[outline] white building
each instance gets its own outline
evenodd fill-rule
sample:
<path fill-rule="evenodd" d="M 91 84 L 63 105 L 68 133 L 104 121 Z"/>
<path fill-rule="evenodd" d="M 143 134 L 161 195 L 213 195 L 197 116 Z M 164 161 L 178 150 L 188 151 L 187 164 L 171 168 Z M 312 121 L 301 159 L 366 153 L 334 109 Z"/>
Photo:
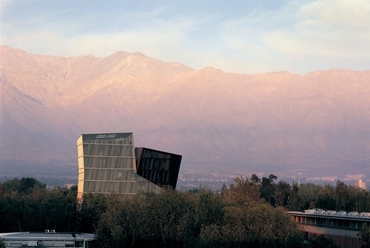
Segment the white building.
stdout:
<path fill-rule="evenodd" d="M 358 180 L 358 181 L 354 183 L 354 186 L 365 190 L 367 189 L 367 186 L 365 182 L 363 182 L 361 178 L 359 179 Z"/>
<path fill-rule="evenodd" d="M 45 232 L 24 232 L 4 233 L 0 233 L 0 240 L 1 238 L 7 247 L 53 247 L 57 248 L 66 247 L 75 247 L 84 248 L 93 247 L 93 243 L 96 238 L 94 234 L 82 233 L 57 233 L 53 230 L 45 230 Z"/>

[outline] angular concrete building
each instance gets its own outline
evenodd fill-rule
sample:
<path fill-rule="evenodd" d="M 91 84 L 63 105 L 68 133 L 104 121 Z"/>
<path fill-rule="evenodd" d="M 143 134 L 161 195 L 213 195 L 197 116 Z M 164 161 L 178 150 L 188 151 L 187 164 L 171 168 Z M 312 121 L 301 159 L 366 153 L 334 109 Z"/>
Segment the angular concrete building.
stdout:
<path fill-rule="evenodd" d="M 146 148 L 135 148 L 134 145 L 133 133 L 101 133 L 97 134 L 82 134 L 77 140 L 78 162 L 78 199 L 82 199 L 83 193 L 114 193 L 119 194 L 125 197 L 142 192 L 154 192 L 158 193 L 162 187 L 170 186 L 176 189 L 176 184 L 180 167 L 182 156 L 178 155 Z"/>

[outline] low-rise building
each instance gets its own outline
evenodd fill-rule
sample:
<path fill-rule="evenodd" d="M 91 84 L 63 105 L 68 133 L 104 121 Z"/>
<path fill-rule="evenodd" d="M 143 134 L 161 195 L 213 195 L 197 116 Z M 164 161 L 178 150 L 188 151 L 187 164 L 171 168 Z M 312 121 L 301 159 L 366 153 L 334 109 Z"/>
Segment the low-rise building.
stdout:
<path fill-rule="evenodd" d="M 340 247 L 348 247 L 361 248 L 362 242 L 359 238 L 359 233 L 361 232 L 363 223 L 370 224 L 370 213 L 366 212 L 359 213 L 357 212 L 334 211 L 330 210 L 316 209 L 310 209 L 303 212 L 297 211 L 289 211 L 288 213 L 293 219 L 302 228 L 306 235 L 306 238 L 310 238 L 313 234 L 319 235 L 323 235 L 328 238 L 332 239 L 334 243 Z"/>
<path fill-rule="evenodd" d="M 53 247 L 55 248 L 68 247 L 89 248 L 94 246 L 93 244 L 96 237 L 94 234 L 84 233 L 58 233 L 53 230 L 45 230 L 45 232 L 24 232 L 4 233 L 0 233 L 0 239 L 5 243 L 6 247 Z"/>

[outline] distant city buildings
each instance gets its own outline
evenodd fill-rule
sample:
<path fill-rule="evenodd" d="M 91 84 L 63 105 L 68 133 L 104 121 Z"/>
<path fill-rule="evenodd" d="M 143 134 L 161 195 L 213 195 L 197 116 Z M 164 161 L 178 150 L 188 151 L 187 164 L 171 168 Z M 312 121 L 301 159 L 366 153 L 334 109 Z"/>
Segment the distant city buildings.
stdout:
<path fill-rule="evenodd" d="M 309 181 L 319 181 L 334 182 L 339 179 L 337 178 L 339 177 L 333 176 L 327 176 L 323 177 L 307 177 L 306 180 Z"/>
<path fill-rule="evenodd" d="M 69 188 L 67 189 L 71 189 L 74 185 L 75 187 L 75 184 L 64 184 L 64 187 Z"/>
<path fill-rule="evenodd" d="M 162 187 L 170 186 L 176 189 L 176 185 L 182 156 L 165 152 L 142 147 L 138 149 L 134 147 L 133 133 L 105 133 L 103 134 L 82 134 L 77 140 L 78 162 L 78 199 L 82 199 L 83 193 L 115 193 L 125 197 L 136 194 L 140 192 L 154 192 L 158 193 Z"/>
<path fill-rule="evenodd" d="M 367 189 L 367 186 L 365 182 L 363 182 L 361 178 L 359 179 L 358 180 L 358 181 L 354 183 L 354 186 L 365 190 Z"/>

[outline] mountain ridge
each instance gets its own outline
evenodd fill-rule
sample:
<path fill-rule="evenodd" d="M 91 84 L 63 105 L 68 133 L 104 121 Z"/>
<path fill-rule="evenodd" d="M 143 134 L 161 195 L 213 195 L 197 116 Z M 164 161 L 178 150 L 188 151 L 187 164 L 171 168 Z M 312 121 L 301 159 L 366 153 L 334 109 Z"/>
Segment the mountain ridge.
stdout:
<path fill-rule="evenodd" d="M 197 70 L 176 62 L 166 62 L 148 57 L 143 54 L 120 51 L 103 58 L 97 58 L 90 55 L 75 57 L 60 57 L 29 54 L 22 50 L 1 46 L 1 152 L 0 161 L 6 162 L 15 159 L 27 162 L 42 159 L 46 161 L 59 160 L 76 161 L 75 141 L 80 133 L 133 131 L 136 145 L 165 150 L 184 155 L 183 167 L 196 170 L 238 171 L 242 173 L 277 172 L 288 174 L 292 171 L 308 167 L 312 176 L 325 165 L 329 174 L 332 168 L 348 173 L 357 168 L 367 174 L 370 170 L 362 167 L 370 164 L 370 78 L 370 71 L 355 71 L 340 69 L 312 72 L 305 75 L 297 75 L 286 72 L 275 72 L 260 74 L 233 74 L 209 67 Z"/>

